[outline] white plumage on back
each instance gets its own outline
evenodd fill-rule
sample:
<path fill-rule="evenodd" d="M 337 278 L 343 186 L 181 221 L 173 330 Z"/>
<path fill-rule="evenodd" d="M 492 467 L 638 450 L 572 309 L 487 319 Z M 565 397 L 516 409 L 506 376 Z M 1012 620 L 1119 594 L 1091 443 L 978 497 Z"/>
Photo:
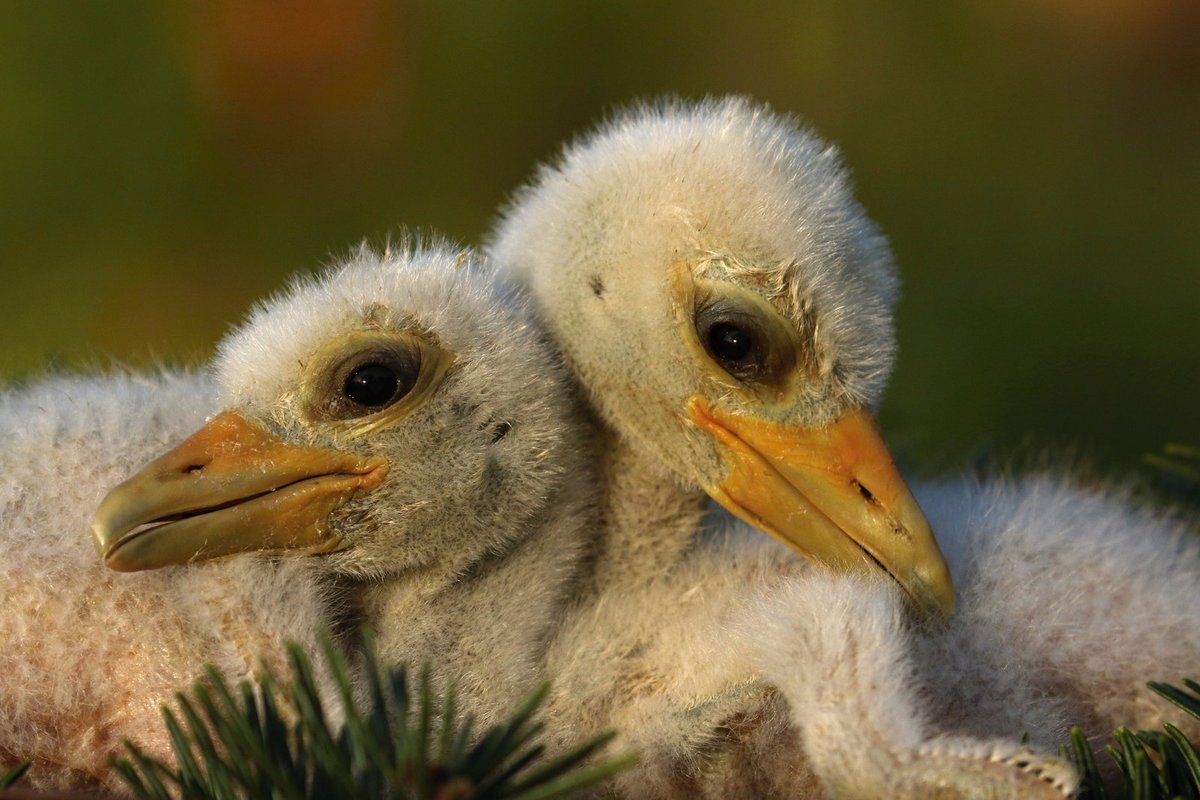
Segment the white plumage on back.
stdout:
<path fill-rule="evenodd" d="M 87 530 L 93 512 L 105 492 L 169 443 L 199 425 L 213 408 L 214 385 L 206 375 L 168 372 L 147 376 L 52 377 L 0 394 L 0 540 L 4 554 L 0 567 L 5 609 L 0 622 L 0 763 L 33 762 L 30 780 L 36 785 L 89 785 L 101 777 L 112 787 L 120 785 L 106 772 L 109 755 L 124 753 L 120 740 L 129 737 L 162 758 L 170 749 L 159 707 L 202 676 L 205 663 L 213 663 L 231 682 L 253 676 L 264 658 L 282 668 L 285 639 L 316 646 L 315 621 L 329 610 L 317 577 L 301 562 L 272 563 L 256 558 L 135 575 L 120 575 L 102 566 Z"/>
<path fill-rule="evenodd" d="M 1068 474 L 1042 473 L 1020 477 L 1003 475 L 980 481 L 969 477 L 918 487 L 918 494 L 941 532 L 960 587 L 960 611 L 942 636 L 917 640 L 930 684 L 957 701 L 933 706 L 956 728 L 985 728 L 1016 737 L 1027 731 L 1043 743 L 1059 740 L 1067 727 L 1077 723 L 1100 742 L 1117 726 L 1159 730 L 1164 719 L 1197 733 L 1194 723 L 1144 685 L 1151 680 L 1178 682 L 1200 668 L 1200 637 L 1184 601 L 1200 587 L 1200 546 L 1193 521 L 1169 509 L 1154 508 L 1149 500 L 1118 484 L 1076 482 Z"/>

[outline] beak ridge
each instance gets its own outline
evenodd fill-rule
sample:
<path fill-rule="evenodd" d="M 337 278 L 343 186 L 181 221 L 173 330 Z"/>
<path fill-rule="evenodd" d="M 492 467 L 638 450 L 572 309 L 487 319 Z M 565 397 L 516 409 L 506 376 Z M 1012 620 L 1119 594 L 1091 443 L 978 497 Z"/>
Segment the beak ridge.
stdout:
<path fill-rule="evenodd" d="M 882 569 L 895 578 L 919 608 L 935 617 L 948 617 L 953 611 L 954 596 L 950 572 L 925 516 L 900 475 L 871 415 L 862 409 L 850 412 L 821 429 L 789 426 L 722 411 L 698 395 L 687 403 L 690 419 L 717 442 L 729 474 L 708 492 L 741 519 L 779 538 L 808 557 L 837 570 L 871 572 Z"/>
<path fill-rule="evenodd" d="M 112 490 L 102 501 L 93 520 L 92 533 L 99 554 L 111 568 L 123 571 L 147 569 L 253 550 L 324 552 L 338 548 L 341 540 L 330 532 L 326 520 L 330 513 L 356 494 L 376 488 L 386 472 L 387 464 L 381 457 L 366 458 L 315 447 L 285 443 L 234 411 L 221 413 L 189 438 Z"/>

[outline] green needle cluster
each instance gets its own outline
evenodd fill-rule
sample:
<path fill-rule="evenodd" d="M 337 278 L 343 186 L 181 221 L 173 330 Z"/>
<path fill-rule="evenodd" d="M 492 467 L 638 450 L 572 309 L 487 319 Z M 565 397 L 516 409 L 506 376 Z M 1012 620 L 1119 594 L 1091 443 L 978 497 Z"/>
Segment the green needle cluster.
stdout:
<path fill-rule="evenodd" d="M 163 709 L 178 766 L 169 767 L 129 745 L 130 757 L 114 764 L 137 798 L 201 798 L 205 799 L 264 798 L 295 800 L 310 798 L 394 798 L 398 800 L 537 800 L 558 797 L 602 781 L 631 763 L 631 759 L 590 760 L 613 735 L 603 735 L 552 758 L 536 740 L 543 727 L 534 717 L 547 692 L 546 684 L 534 691 L 506 722 L 474 736 L 471 719 L 457 716 L 452 692 L 438 702 L 424 672 L 414 687 L 405 667 L 382 668 L 368 642 L 364 674 L 370 698 L 368 711 L 356 703 L 346 660 L 327 642 L 324 652 L 338 688 L 346 722 L 339 730 L 330 725 L 318 694 L 312 663 L 296 645 L 289 648 L 292 684 L 286 692 L 269 670 L 255 687 L 243 681 L 236 694 L 215 670 L 187 696 L 178 695 L 179 714 Z"/>
<path fill-rule="evenodd" d="M 1175 726 L 1164 722 L 1163 731 L 1131 731 L 1123 727 L 1114 732 L 1115 744 L 1107 746 L 1107 752 L 1119 770 L 1119 785 L 1106 784 L 1097 765 L 1095 755 L 1082 730 L 1077 727 L 1072 729 L 1070 746 L 1063 746 L 1064 755 L 1074 763 L 1083 776 L 1083 789 L 1079 796 L 1080 800 L 1152 800 L 1180 798 L 1187 800 L 1200 800 L 1200 756 L 1195 745 Z M 1200 684 L 1190 680 L 1183 680 L 1188 692 L 1164 683 L 1150 682 L 1149 687 L 1200 721 Z"/>

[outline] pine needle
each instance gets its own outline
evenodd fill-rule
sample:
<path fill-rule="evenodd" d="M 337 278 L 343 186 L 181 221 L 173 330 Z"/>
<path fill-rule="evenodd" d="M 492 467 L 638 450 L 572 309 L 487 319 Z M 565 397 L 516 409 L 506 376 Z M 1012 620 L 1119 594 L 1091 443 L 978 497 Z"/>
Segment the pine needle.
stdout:
<path fill-rule="evenodd" d="M 0 790 L 10 786 L 20 779 L 29 768 L 31 763 L 24 762 L 0 774 Z"/>
<path fill-rule="evenodd" d="M 1169 723 L 1164 723 L 1164 731 L 1140 731 L 1136 733 L 1120 727 L 1114 734 L 1115 743 L 1105 748 L 1119 770 L 1120 782 L 1117 786 L 1106 785 L 1087 739 L 1078 727 L 1071 729 L 1071 746 L 1063 748 L 1065 754 L 1077 768 L 1082 776 L 1080 800 L 1101 800 L 1108 797 L 1117 800 L 1166 800 L 1176 798 L 1187 800 L 1200 800 L 1200 752 L 1181 730 Z M 1163 683 L 1151 682 L 1149 688 L 1171 701 L 1196 719 L 1200 719 L 1200 683 L 1185 679 L 1184 684 L 1190 692 Z"/>
<path fill-rule="evenodd" d="M 458 720 L 453 692 L 436 700 L 426 670 L 414 692 L 404 667 L 382 669 L 368 639 L 363 675 L 373 703 L 366 713 L 357 705 L 346 660 L 328 640 L 322 646 L 344 711 L 345 725 L 335 730 L 328 721 L 310 660 L 297 646 L 289 647 L 291 690 L 285 694 L 269 670 L 257 688 L 243 682 L 235 695 L 215 670 L 188 696 L 177 697 L 178 713 L 163 709 L 177 765 L 170 768 L 127 743 L 130 756 L 113 764 L 136 797 L 146 799 L 241 800 L 246 797 L 284 800 L 385 798 L 399 800 L 539 800 L 561 796 L 603 781 L 633 762 L 626 758 L 596 762 L 593 757 L 613 736 L 603 735 L 550 759 L 537 741 L 543 726 L 534 719 L 548 691 L 543 684 L 504 722 L 472 738 L 470 718 Z"/>
<path fill-rule="evenodd" d="M 1200 446 L 1171 443 L 1163 446 L 1161 453 L 1150 453 L 1143 456 L 1144 462 L 1155 469 L 1155 473 L 1159 487 L 1164 490 L 1176 501 L 1181 501 L 1200 507 Z"/>

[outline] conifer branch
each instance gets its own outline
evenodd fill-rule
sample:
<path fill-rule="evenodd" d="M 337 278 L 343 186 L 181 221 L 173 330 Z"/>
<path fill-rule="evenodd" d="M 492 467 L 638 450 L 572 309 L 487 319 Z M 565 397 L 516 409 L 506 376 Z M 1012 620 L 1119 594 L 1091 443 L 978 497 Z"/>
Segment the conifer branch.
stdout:
<path fill-rule="evenodd" d="M 177 764 L 167 766 L 127 743 L 130 755 L 113 765 L 137 797 L 146 800 L 181 798 L 204 800 L 343 798 L 394 798 L 398 800 L 538 800 L 561 796 L 605 780 L 633 762 L 629 757 L 591 763 L 591 758 L 612 736 L 602 735 L 555 758 L 546 758 L 543 745 L 535 743 L 544 726 L 534 719 L 548 689 L 541 685 L 505 723 L 491 727 L 479 738 L 471 736 L 471 718 L 457 719 L 453 692 L 436 701 L 426 671 L 413 691 L 405 667 L 382 669 L 368 641 L 365 675 L 372 706 L 364 712 L 355 701 L 348 666 L 339 652 L 327 642 L 323 646 L 344 712 L 345 725 L 335 730 L 326 718 L 310 661 L 297 645 L 288 647 L 293 688 L 285 694 L 268 670 L 257 689 L 244 682 L 236 695 L 216 671 L 208 672 L 208 685 L 197 685 L 190 698 L 182 694 L 177 697 L 179 712 L 163 709 Z"/>
<path fill-rule="evenodd" d="M 1072 728 L 1070 745 L 1063 747 L 1064 754 L 1077 768 L 1082 776 L 1080 800 L 1166 800 L 1170 798 L 1200 800 L 1200 752 L 1182 731 L 1169 723 L 1164 723 L 1164 731 L 1139 731 L 1135 733 L 1120 727 L 1114 734 L 1115 744 L 1105 748 L 1120 772 L 1120 786 L 1106 786 L 1096 763 L 1095 755 L 1083 732 L 1078 727 Z M 1149 688 L 1174 703 L 1194 718 L 1200 721 L 1200 684 L 1190 680 L 1184 680 L 1188 692 L 1164 683 L 1149 682 Z"/>

